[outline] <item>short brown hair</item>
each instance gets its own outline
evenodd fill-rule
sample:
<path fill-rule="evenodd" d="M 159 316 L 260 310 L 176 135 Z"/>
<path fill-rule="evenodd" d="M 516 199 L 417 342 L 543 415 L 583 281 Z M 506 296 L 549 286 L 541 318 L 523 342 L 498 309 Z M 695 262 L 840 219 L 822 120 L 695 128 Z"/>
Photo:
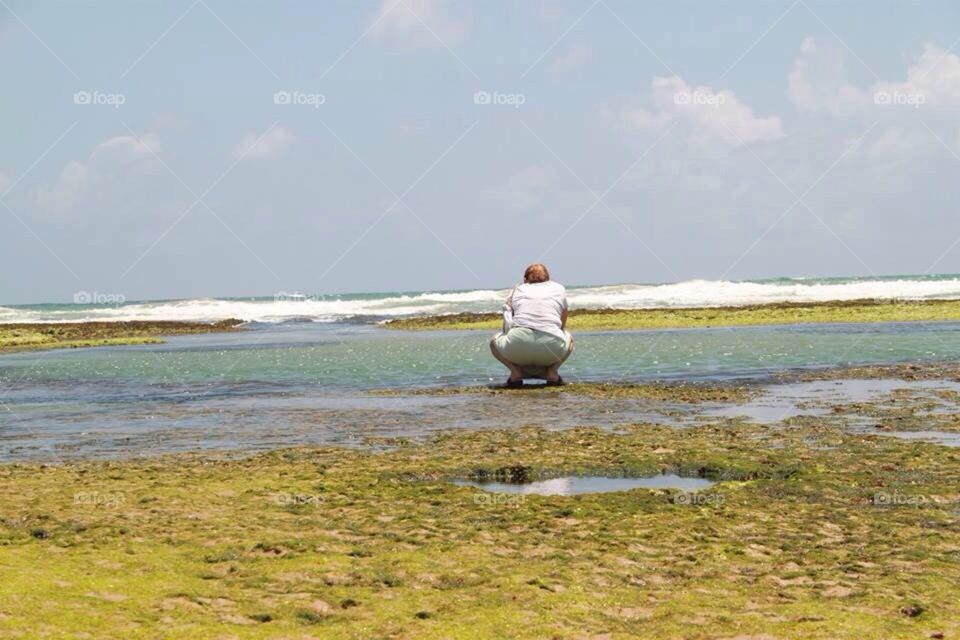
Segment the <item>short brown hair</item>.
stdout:
<path fill-rule="evenodd" d="M 530 265 L 525 269 L 524 276 L 524 283 L 538 283 L 550 280 L 549 272 L 546 266 L 540 263 L 535 263 Z"/>

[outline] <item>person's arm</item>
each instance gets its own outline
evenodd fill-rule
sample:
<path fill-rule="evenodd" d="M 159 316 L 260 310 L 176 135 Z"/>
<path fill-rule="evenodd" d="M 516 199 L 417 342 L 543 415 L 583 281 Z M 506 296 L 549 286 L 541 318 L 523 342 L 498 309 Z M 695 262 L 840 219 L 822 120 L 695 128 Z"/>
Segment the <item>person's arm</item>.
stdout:
<path fill-rule="evenodd" d="M 564 291 L 564 296 L 562 301 L 561 322 L 561 330 L 565 330 L 568 314 L 568 301 Z"/>
<path fill-rule="evenodd" d="M 502 313 L 503 318 L 502 327 L 502 332 L 507 333 L 510 329 L 512 325 L 513 315 L 513 296 L 516 288 L 512 289 L 503 306 Z"/>

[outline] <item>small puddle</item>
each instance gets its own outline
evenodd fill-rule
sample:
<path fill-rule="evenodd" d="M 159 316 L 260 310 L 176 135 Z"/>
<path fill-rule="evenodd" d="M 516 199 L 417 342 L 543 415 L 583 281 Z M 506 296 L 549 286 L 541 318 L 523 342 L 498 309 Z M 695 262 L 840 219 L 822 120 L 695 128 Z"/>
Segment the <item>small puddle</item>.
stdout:
<path fill-rule="evenodd" d="M 631 490 L 636 488 L 659 489 L 678 489 L 690 491 L 704 489 L 713 485 L 712 481 L 701 478 L 685 477 L 674 474 L 661 474 L 655 476 L 643 477 L 568 476 L 523 483 L 487 482 L 461 480 L 454 480 L 453 483 L 462 486 L 470 486 L 497 493 L 551 495 L 565 496 L 590 493 L 601 493 Z"/>

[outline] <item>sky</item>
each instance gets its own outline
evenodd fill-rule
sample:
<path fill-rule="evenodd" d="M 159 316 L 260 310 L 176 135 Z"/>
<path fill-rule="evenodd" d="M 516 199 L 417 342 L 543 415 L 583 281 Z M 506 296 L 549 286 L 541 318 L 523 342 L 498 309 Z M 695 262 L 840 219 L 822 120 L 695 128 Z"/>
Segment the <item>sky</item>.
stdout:
<path fill-rule="evenodd" d="M 0 275 L 0 304 L 69 301 L 78 290 L 121 296 L 126 300 L 265 295 L 295 290 L 311 293 L 493 288 L 510 286 L 529 262 L 544 261 L 558 281 L 575 284 L 960 272 L 960 4 L 950 1 L 907 2 L 538 0 L 336 0 L 268 3 L 191 0 L 160 2 L 60 2 L 0 0 Z"/>

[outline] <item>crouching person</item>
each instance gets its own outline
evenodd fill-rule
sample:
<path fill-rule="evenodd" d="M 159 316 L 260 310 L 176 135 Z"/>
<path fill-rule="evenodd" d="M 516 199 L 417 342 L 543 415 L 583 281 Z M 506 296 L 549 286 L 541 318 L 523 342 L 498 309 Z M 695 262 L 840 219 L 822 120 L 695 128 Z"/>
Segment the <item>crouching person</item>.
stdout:
<path fill-rule="evenodd" d="M 573 342 L 571 334 L 565 330 L 568 308 L 565 286 L 551 280 L 547 268 L 542 264 L 532 264 L 524 271 L 524 282 L 513 289 L 504 306 L 503 313 L 503 331 L 490 339 L 490 346 L 493 356 L 507 367 L 510 373 L 506 386 L 511 388 L 522 387 L 524 377 L 544 378 L 548 385 L 562 385 L 563 381 L 559 373 L 559 368 L 573 351 Z"/>

